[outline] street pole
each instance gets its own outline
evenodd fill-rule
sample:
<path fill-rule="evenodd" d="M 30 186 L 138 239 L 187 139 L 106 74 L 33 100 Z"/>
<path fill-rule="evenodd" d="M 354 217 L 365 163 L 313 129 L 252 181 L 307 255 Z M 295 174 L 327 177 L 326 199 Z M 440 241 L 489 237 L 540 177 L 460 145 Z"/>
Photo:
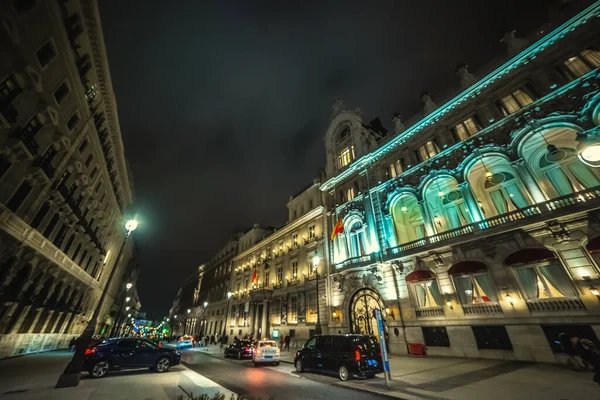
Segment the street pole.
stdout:
<path fill-rule="evenodd" d="M 73 387 L 78 385 L 81 377 L 81 372 L 83 365 L 86 350 L 94 334 L 96 328 L 99 315 L 112 281 L 118 268 L 121 256 L 127 241 L 132 231 L 137 228 L 137 221 L 131 220 L 126 223 L 126 234 L 118 253 L 113 267 L 103 290 L 100 298 L 93 315 L 82 334 L 76 341 L 76 348 L 72 359 L 60 376 L 55 388 Z"/>
<path fill-rule="evenodd" d="M 319 288 L 319 280 L 318 267 L 320 262 L 320 258 L 316 250 L 312 260 L 316 278 L 316 286 L 317 316 L 317 320 L 315 330 L 315 334 L 320 335 L 322 334 L 322 330 L 320 322 Z"/>

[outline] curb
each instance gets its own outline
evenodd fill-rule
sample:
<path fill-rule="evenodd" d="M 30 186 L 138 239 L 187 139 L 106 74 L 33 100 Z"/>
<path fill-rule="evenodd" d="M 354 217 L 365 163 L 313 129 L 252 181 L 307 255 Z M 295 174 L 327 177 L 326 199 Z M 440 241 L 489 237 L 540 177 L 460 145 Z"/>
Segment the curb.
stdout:
<path fill-rule="evenodd" d="M 359 392 L 368 393 L 376 395 L 390 399 L 401 400 L 403 400 L 403 398 L 395 396 L 392 395 L 384 392 L 380 392 L 363 388 L 356 387 L 338 383 L 334 383 L 333 386 L 335 386 L 348 389 Z"/>

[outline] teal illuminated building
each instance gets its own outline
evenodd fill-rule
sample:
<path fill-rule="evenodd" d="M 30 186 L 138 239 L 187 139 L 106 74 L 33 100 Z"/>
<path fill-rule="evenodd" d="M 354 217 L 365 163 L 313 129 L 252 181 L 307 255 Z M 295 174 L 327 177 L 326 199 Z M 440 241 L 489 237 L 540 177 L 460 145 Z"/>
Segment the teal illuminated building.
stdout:
<path fill-rule="evenodd" d="M 332 120 L 325 136 L 327 158 L 326 179 L 320 187 L 325 197 L 327 233 L 341 220 L 343 231 L 325 245 L 330 271 L 324 288 L 321 318 L 329 333 L 377 333 L 372 309 L 385 309 L 391 353 L 407 353 L 413 344 L 425 344 L 429 354 L 558 362 L 562 355 L 554 340 L 562 332 L 594 337 L 600 336 L 600 108 L 600 4 L 596 3 L 559 27 L 539 30 L 529 39 L 518 39 L 511 31 L 504 39 L 510 58 L 488 75 L 474 76 L 464 65 L 457 69 L 462 91 L 447 102 L 435 102 L 429 93 L 423 94 L 424 114 L 405 122 L 396 116 L 393 132 L 387 132 L 377 122 L 363 123 L 360 111 L 347 109 L 339 100 L 334 103 Z"/>

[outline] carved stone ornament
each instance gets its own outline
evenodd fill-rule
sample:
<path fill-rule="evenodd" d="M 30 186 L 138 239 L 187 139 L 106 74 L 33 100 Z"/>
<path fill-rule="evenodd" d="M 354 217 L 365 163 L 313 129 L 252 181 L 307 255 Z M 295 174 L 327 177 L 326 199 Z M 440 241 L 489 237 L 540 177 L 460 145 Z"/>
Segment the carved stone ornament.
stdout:
<path fill-rule="evenodd" d="M 568 228 L 566 225 L 555 220 L 547 223 L 547 227 L 551 234 L 555 240 L 562 243 L 566 243 L 571 240 L 571 236 Z"/>

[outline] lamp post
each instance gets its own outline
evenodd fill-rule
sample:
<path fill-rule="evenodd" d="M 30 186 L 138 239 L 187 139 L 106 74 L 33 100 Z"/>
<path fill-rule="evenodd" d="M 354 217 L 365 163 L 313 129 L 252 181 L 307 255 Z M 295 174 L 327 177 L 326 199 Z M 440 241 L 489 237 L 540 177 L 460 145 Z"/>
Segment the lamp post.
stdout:
<path fill-rule="evenodd" d="M 227 329 L 228 316 L 229 312 L 230 304 L 230 300 L 233 294 L 230 290 L 227 294 L 227 300 L 228 298 L 225 320 L 223 335 L 224 336 L 226 335 Z"/>
<path fill-rule="evenodd" d="M 94 334 L 97 324 L 98 318 L 112 281 L 116 273 L 122 253 L 130 235 L 138 227 L 138 222 L 134 219 L 125 222 L 126 233 L 116 258 L 114 264 L 93 314 L 82 334 L 76 342 L 76 348 L 73 357 L 59 378 L 55 387 L 56 388 L 72 387 L 77 386 L 80 380 L 86 350 Z"/>
<path fill-rule="evenodd" d="M 319 278 L 318 269 L 320 262 L 320 257 L 316 251 L 312 259 L 313 269 L 315 273 L 316 279 L 316 290 L 317 294 L 316 298 L 317 304 L 317 320 L 315 329 L 315 333 L 319 335 L 322 334 L 322 330 L 320 322 L 320 317 L 319 294 Z"/>

